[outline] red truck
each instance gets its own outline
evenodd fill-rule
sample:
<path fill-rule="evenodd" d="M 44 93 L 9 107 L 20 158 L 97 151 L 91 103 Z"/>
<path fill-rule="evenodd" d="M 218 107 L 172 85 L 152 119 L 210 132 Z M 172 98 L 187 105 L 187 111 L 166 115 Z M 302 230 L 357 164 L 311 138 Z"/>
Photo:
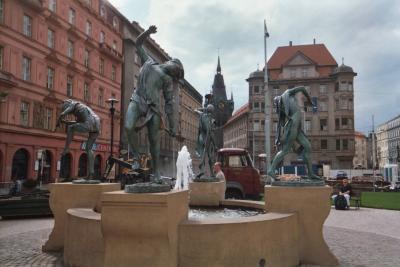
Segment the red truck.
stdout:
<path fill-rule="evenodd" d="M 259 171 L 255 168 L 247 150 L 239 148 L 223 148 L 218 151 L 217 158 L 222 165 L 222 170 L 225 174 L 227 190 L 226 188 L 226 198 L 244 199 L 243 198 L 259 199 L 260 195 L 263 191 L 263 185 Z"/>

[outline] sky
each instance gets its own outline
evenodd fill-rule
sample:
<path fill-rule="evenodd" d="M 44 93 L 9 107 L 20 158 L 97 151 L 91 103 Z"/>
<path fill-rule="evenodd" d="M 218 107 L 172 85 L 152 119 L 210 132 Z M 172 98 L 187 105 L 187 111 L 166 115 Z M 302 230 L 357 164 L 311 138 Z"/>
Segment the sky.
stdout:
<path fill-rule="evenodd" d="M 344 64 L 351 66 L 357 74 L 354 81 L 355 129 L 366 134 L 372 129 L 372 115 L 376 126 L 400 114 L 400 86 L 398 81 L 400 77 L 400 1 L 392 0 L 373 1 L 369 0 L 298 0 L 294 1 L 284 0 L 226 0 L 108 0 L 124 14 L 130 21 L 135 20 L 145 29 L 154 24 L 158 27 L 158 32 L 152 36 L 170 55 L 181 60 L 185 68 L 185 78 L 203 95 L 210 91 L 216 70 L 218 51 L 221 58 L 221 65 L 228 96 L 233 92 L 236 110 L 248 101 L 248 85 L 245 80 L 251 72 L 264 65 L 263 22 L 266 18 L 269 34 L 267 54 L 269 58 L 278 46 L 287 46 L 290 40 L 295 45 L 312 43 L 314 37 L 317 43 L 324 43 L 339 65 L 344 57 Z"/>

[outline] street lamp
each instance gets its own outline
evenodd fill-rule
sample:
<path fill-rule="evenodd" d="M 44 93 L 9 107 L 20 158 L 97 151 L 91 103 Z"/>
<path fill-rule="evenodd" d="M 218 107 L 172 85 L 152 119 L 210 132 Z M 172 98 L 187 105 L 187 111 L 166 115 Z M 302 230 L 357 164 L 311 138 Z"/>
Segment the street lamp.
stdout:
<path fill-rule="evenodd" d="M 110 105 L 111 123 L 111 134 L 110 147 L 111 145 L 110 152 L 110 157 L 114 156 L 113 155 L 113 151 L 114 127 L 114 117 L 115 109 L 114 104 L 118 103 L 119 102 L 118 100 L 114 98 L 109 98 L 111 99 L 106 100 L 106 103 L 109 103 L 111 106 Z"/>

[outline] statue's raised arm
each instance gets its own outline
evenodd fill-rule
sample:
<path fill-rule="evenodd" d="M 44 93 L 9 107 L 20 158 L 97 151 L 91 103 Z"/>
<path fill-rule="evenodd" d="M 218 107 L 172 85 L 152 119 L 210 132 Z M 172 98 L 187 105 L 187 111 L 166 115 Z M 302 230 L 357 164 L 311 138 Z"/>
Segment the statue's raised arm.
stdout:
<path fill-rule="evenodd" d="M 153 25 L 152 25 L 145 31 L 139 35 L 135 41 L 135 45 L 137 49 L 137 52 L 142 61 L 142 63 L 146 62 L 149 58 L 148 54 L 146 52 L 142 46 L 145 40 L 152 34 L 157 32 L 157 27 Z"/>
<path fill-rule="evenodd" d="M 313 101 L 312 100 L 310 95 L 304 86 L 299 86 L 294 88 L 288 89 L 289 96 L 290 95 L 294 95 L 300 92 L 306 97 L 308 102 L 309 102 L 310 105 L 314 105 Z"/>

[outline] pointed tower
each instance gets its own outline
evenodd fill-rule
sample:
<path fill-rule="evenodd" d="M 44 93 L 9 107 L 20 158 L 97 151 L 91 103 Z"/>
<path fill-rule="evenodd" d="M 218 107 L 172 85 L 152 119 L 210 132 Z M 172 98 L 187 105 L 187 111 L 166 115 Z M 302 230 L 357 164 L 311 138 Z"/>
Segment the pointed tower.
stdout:
<path fill-rule="evenodd" d="M 232 114 L 234 107 L 233 97 L 231 94 L 231 98 L 229 101 L 227 98 L 226 88 L 224 82 L 224 78 L 221 72 L 220 58 L 218 55 L 218 61 L 217 66 L 216 73 L 214 77 L 214 81 L 212 87 L 212 94 L 213 96 L 211 101 L 215 108 L 215 112 L 214 116 L 216 123 L 217 129 L 215 133 L 215 140 L 217 148 L 223 148 L 223 135 L 222 126 L 228 121 Z"/>

